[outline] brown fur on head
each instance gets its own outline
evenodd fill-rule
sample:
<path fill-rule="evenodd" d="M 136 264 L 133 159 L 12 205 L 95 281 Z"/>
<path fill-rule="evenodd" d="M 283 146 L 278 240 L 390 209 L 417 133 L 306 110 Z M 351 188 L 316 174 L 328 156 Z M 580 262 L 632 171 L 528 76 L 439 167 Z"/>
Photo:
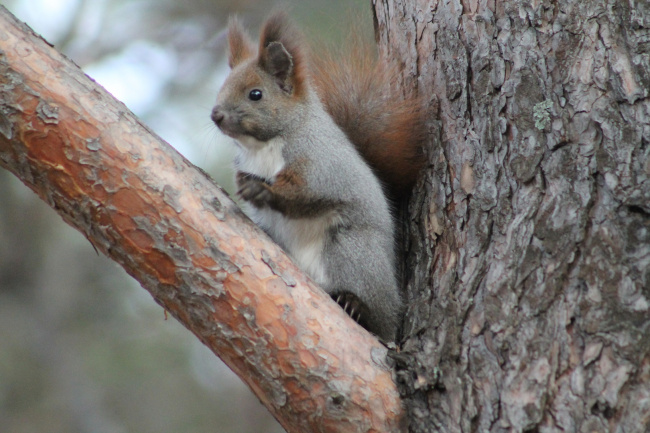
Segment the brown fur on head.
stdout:
<path fill-rule="evenodd" d="M 307 86 L 306 79 L 307 71 L 303 39 L 301 34 L 291 23 L 285 12 L 281 11 L 272 14 L 264 23 L 260 37 L 258 63 L 261 68 L 275 76 L 295 96 L 300 97 L 304 95 Z"/>
<path fill-rule="evenodd" d="M 237 17 L 230 17 L 228 28 L 228 43 L 229 47 L 228 62 L 231 69 L 235 67 L 244 61 L 258 55 L 258 66 L 266 72 L 276 77 L 279 85 L 286 91 L 297 97 L 303 96 L 305 92 L 307 69 L 302 36 L 298 30 L 294 27 L 284 11 L 280 11 L 272 14 L 263 24 L 257 54 L 253 43 Z"/>
<path fill-rule="evenodd" d="M 302 103 L 306 101 L 307 89 L 306 68 L 299 34 L 290 24 L 284 13 L 276 13 L 267 19 L 262 29 L 258 51 L 237 19 L 232 19 L 229 24 L 228 38 L 229 42 L 229 63 L 232 69 L 217 97 L 217 103 L 213 109 L 212 116 L 214 122 L 226 134 L 239 139 L 240 144 L 257 145 L 254 141 L 248 140 L 244 137 L 251 137 L 260 142 L 265 142 L 288 130 L 298 121 L 302 111 Z"/>

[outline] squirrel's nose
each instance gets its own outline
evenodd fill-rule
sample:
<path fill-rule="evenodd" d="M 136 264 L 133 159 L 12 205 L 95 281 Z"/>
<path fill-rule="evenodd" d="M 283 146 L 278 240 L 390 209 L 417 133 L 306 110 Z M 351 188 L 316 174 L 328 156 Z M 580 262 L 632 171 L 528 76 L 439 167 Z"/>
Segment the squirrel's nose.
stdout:
<path fill-rule="evenodd" d="M 218 126 L 221 124 L 225 117 L 225 115 L 223 111 L 222 110 L 220 105 L 217 105 L 213 107 L 211 114 L 211 118 L 214 123 Z"/>

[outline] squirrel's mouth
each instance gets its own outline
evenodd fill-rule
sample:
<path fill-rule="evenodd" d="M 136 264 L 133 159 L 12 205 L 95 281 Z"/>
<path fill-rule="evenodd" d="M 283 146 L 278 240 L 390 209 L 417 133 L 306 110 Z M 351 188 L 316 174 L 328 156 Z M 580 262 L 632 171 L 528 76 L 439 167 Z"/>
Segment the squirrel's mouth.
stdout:
<path fill-rule="evenodd" d="M 214 123 L 221 131 L 221 132 L 230 137 L 236 139 L 250 135 L 245 129 L 237 115 L 234 115 L 220 105 L 216 105 L 212 110 L 210 118 Z"/>
<path fill-rule="evenodd" d="M 243 135 L 244 135 L 242 131 L 238 128 L 236 124 L 226 118 L 215 118 L 214 113 L 211 117 L 214 123 L 219 129 L 222 133 L 232 138 L 237 139 Z"/>
<path fill-rule="evenodd" d="M 213 122 L 224 134 L 235 137 L 233 136 L 234 130 L 233 126 L 235 126 L 232 118 L 222 106 L 218 104 L 213 107 L 210 118 Z"/>

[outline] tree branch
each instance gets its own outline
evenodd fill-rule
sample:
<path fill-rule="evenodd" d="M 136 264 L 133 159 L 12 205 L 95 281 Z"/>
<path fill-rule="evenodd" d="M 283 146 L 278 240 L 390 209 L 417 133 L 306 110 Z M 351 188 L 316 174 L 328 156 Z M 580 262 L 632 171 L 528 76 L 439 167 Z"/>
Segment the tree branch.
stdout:
<path fill-rule="evenodd" d="M 131 112 L 81 72 L 78 68 L 0 6 L 0 165 L 11 171 L 59 213 L 65 221 L 83 233 L 95 247 L 124 267 L 166 309 L 229 365 L 240 376 L 289 432 L 396 432 L 401 414 L 400 400 L 385 361 L 386 349 L 372 336 L 353 322 L 324 292 L 316 287 L 265 234 L 250 223 L 227 195 L 205 175 L 145 127 Z"/>

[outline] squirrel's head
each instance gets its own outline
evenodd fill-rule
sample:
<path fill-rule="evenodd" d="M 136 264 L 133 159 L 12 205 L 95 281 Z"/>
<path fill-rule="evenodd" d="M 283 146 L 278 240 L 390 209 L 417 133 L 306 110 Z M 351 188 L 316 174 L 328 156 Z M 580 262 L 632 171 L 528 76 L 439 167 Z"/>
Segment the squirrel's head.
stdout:
<path fill-rule="evenodd" d="M 212 120 L 226 134 L 235 138 L 251 137 L 264 142 L 282 133 L 296 121 L 306 97 L 307 85 L 306 68 L 300 35 L 289 22 L 284 13 L 276 13 L 266 20 L 261 33 L 259 45 L 257 50 L 237 19 L 230 19 L 228 33 L 229 53 L 228 60 L 231 71 L 218 95 L 216 104 L 212 111 Z"/>

